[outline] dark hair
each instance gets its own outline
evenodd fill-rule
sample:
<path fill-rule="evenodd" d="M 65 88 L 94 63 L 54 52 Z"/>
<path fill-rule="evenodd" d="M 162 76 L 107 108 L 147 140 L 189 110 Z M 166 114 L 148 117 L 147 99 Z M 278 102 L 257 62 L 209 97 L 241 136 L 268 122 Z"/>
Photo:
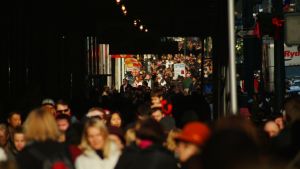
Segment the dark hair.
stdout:
<path fill-rule="evenodd" d="M 161 108 L 160 108 L 154 107 L 156 108 L 152 108 L 150 114 L 155 113 L 153 112 L 160 111 L 163 115 L 163 112 Z"/>
<path fill-rule="evenodd" d="M 110 113 L 107 117 L 106 115 L 107 126 L 111 127 L 109 126 L 111 126 L 110 122 L 113 115 L 115 114 L 119 115 L 119 116 L 121 119 L 121 123 L 124 123 L 123 122 L 123 118 L 121 114 L 122 113 L 115 111 L 117 112 L 114 112 Z M 123 124 L 120 125 L 122 126 Z"/>
<path fill-rule="evenodd" d="M 126 143 L 124 136 L 124 131 L 120 128 L 112 126 L 109 126 L 108 128 L 109 134 L 116 135 L 121 141 L 124 146 Z"/>
<path fill-rule="evenodd" d="M 12 116 L 16 114 L 21 116 L 21 113 L 18 111 L 11 111 L 8 115 L 8 119 L 12 117 Z"/>
<path fill-rule="evenodd" d="M 24 130 L 23 127 L 19 126 L 14 129 L 14 134 L 24 134 Z"/>
<path fill-rule="evenodd" d="M 153 141 L 154 143 L 161 144 L 164 142 L 165 138 L 164 132 L 162 126 L 156 121 L 152 119 L 148 118 L 148 119 L 140 121 L 136 132 L 136 136 L 140 139 L 145 139 Z"/>
<path fill-rule="evenodd" d="M 142 104 L 140 105 L 139 105 L 137 109 L 137 113 L 135 113 L 139 116 L 149 116 L 151 112 L 151 109 L 149 105 L 147 104 Z"/>
<path fill-rule="evenodd" d="M 60 104 L 61 105 L 68 105 L 69 107 L 69 103 L 66 101 L 62 99 L 61 99 L 57 101 L 56 104 L 56 105 Z"/>
<path fill-rule="evenodd" d="M 66 143 L 69 145 L 80 145 L 81 141 L 81 137 L 83 132 L 83 124 L 78 122 L 76 123 L 71 124 L 69 128 L 67 129 L 66 134 Z"/>
<path fill-rule="evenodd" d="M 151 92 L 151 97 L 163 97 L 163 90 L 161 89 L 156 89 Z"/>

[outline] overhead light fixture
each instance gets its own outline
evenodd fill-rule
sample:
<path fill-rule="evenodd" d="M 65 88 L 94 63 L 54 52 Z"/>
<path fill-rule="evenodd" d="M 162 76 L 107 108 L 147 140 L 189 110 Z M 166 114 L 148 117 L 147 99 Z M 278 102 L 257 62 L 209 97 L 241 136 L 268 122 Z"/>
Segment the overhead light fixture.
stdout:
<path fill-rule="evenodd" d="M 137 20 L 134 20 L 134 26 L 137 26 Z"/>
<path fill-rule="evenodd" d="M 121 0 L 116 0 L 116 3 L 119 4 L 120 4 Z"/>
<path fill-rule="evenodd" d="M 143 24 L 142 26 L 141 24 L 139 28 L 141 29 L 139 30 L 141 30 L 145 29 L 144 28 Z"/>
<path fill-rule="evenodd" d="M 148 29 L 145 29 L 145 32 L 148 32 Z"/>
<path fill-rule="evenodd" d="M 126 9 L 125 5 L 121 5 L 123 6 L 121 7 L 122 11 L 126 11 Z"/>
<path fill-rule="evenodd" d="M 127 15 L 127 10 L 124 10 L 123 13 L 125 15 Z"/>

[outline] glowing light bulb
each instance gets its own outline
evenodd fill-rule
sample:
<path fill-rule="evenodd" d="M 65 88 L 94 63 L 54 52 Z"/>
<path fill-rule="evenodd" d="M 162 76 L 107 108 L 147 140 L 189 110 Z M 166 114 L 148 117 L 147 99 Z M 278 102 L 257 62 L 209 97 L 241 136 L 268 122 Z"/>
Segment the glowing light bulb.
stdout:
<path fill-rule="evenodd" d="M 144 26 L 142 25 L 140 25 L 139 29 L 140 27 L 140 30 L 143 30 Z"/>
<path fill-rule="evenodd" d="M 125 5 L 122 5 L 121 9 L 124 11 L 126 11 L 126 9 Z"/>
<path fill-rule="evenodd" d="M 116 2 L 118 5 L 121 1 L 122 0 L 116 0 Z"/>
<path fill-rule="evenodd" d="M 145 32 L 148 32 L 148 29 L 145 29 Z"/>
<path fill-rule="evenodd" d="M 123 14 L 126 15 L 127 15 L 127 10 L 123 11 Z"/>
<path fill-rule="evenodd" d="M 137 20 L 134 20 L 134 26 L 137 26 Z"/>

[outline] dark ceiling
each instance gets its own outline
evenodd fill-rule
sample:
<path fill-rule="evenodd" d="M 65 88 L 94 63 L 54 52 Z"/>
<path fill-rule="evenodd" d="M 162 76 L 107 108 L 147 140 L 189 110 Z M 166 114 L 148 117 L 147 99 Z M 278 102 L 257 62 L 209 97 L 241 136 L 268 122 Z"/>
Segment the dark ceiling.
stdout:
<path fill-rule="evenodd" d="M 61 35 L 67 34 L 73 34 L 86 36 L 90 35 L 97 36 L 102 43 L 111 43 L 113 48 L 117 53 L 121 49 L 130 51 L 140 49 L 150 51 L 159 47 L 160 37 L 167 36 L 196 36 L 203 37 L 215 34 L 218 30 L 217 25 L 218 21 L 226 16 L 220 12 L 220 8 L 225 8 L 224 3 L 216 0 L 126 0 L 120 1 L 127 6 L 128 15 L 124 16 L 120 8 L 114 0 L 51 0 L 46 1 L 30 0 L 10 0 L 7 6 L 1 4 L 1 12 L 5 18 L 12 19 L 16 23 L 10 23 L 10 20 L 6 21 L 10 24 L 15 24 L 15 27 L 25 30 L 39 32 L 44 32 Z M 149 33 L 139 31 L 133 24 L 133 19 L 141 19 L 144 24 L 148 27 Z"/>

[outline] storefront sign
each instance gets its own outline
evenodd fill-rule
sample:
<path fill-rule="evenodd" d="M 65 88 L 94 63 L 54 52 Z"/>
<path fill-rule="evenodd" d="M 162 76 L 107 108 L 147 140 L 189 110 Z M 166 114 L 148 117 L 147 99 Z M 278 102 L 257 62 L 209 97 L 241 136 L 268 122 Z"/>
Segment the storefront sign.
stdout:
<path fill-rule="evenodd" d="M 287 66 L 300 65 L 300 51 L 298 51 L 298 46 L 290 46 L 292 47 L 285 46 L 284 50 L 285 64 Z"/>
<path fill-rule="evenodd" d="M 178 78 L 178 76 L 183 76 L 184 78 L 186 73 L 185 70 L 185 64 L 181 63 L 177 64 L 174 64 L 174 77 L 173 78 L 174 80 Z"/>

